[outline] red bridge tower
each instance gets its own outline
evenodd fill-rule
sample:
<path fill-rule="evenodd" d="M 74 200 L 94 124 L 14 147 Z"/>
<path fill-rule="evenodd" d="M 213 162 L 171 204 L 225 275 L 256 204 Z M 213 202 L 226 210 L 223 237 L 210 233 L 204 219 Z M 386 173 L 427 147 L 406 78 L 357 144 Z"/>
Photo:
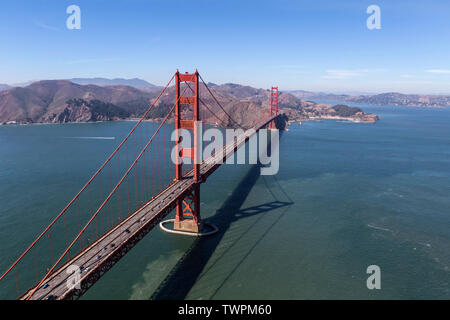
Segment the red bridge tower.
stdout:
<path fill-rule="evenodd" d="M 176 147 L 176 179 L 179 180 L 183 178 L 182 167 L 182 159 L 185 157 L 191 158 L 193 165 L 193 172 L 195 184 L 186 196 L 177 200 L 176 217 L 174 223 L 174 230 L 184 231 L 197 233 L 201 231 L 200 202 L 200 164 L 197 158 L 198 147 L 197 142 L 198 135 L 196 123 L 199 119 L 199 74 L 197 71 L 192 74 L 181 74 L 177 71 L 175 75 L 175 129 L 177 133 L 177 139 L 175 143 Z M 179 145 L 181 141 L 179 131 L 181 129 L 193 130 L 193 148 L 180 148 Z M 194 96 L 180 96 L 180 82 L 192 82 L 194 86 Z M 181 105 L 191 105 L 193 108 L 193 120 L 181 120 Z"/>
<path fill-rule="evenodd" d="M 276 116 L 278 113 L 278 87 L 273 87 L 271 88 L 270 101 L 270 107 L 271 117 Z M 269 125 L 269 129 L 276 129 L 276 126 L 275 121 L 271 121 Z"/>

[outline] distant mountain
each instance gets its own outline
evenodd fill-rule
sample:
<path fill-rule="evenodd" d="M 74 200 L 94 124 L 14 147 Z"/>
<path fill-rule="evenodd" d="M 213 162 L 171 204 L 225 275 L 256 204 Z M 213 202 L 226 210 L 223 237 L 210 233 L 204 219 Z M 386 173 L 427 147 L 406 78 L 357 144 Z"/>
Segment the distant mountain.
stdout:
<path fill-rule="evenodd" d="M 119 86 L 117 85 L 125 86 L 129 86 L 137 88 L 157 88 L 157 86 L 150 83 L 144 80 L 137 78 L 130 79 L 118 78 L 113 79 L 101 78 L 73 78 L 67 80 L 74 83 L 82 85 L 86 85 L 109 86 Z"/>
<path fill-rule="evenodd" d="M 141 89 L 159 88 L 159 87 L 139 78 L 126 79 L 122 78 L 109 79 L 107 78 L 95 77 L 97 78 L 81 78 L 63 79 L 77 84 L 84 85 L 110 86 L 129 86 Z M 0 91 L 15 87 L 25 87 L 30 85 L 36 82 L 40 81 L 33 80 L 21 83 L 16 83 L 9 85 L 4 84 L 0 84 Z"/>
<path fill-rule="evenodd" d="M 262 89 L 258 89 L 248 86 L 230 83 L 225 83 L 227 84 L 219 85 L 215 85 L 216 89 L 233 97 L 236 99 L 249 99 L 260 96 L 261 95 L 265 95 L 266 90 Z"/>
<path fill-rule="evenodd" d="M 290 90 L 289 93 L 299 98 L 304 99 L 308 99 L 308 98 L 317 96 L 321 94 L 321 93 L 314 92 L 302 90 Z"/>
<path fill-rule="evenodd" d="M 10 85 L 12 87 L 23 87 L 28 86 L 35 82 L 40 81 L 38 80 L 32 80 L 28 81 L 19 83 L 15 83 Z"/>
<path fill-rule="evenodd" d="M 450 96 L 440 95 L 424 95 L 404 94 L 392 92 L 393 93 L 386 93 L 374 95 L 364 96 L 349 96 L 346 101 L 364 104 L 385 105 L 401 106 L 422 107 L 446 107 L 450 106 Z"/>
<path fill-rule="evenodd" d="M 331 101 L 339 101 L 352 103 L 376 105 L 406 106 L 413 107 L 445 107 L 450 106 L 450 96 L 446 95 L 429 95 L 403 94 L 394 92 L 369 95 L 358 95 L 336 94 L 317 92 L 311 92 L 299 90 L 291 91 L 291 93 L 295 96 L 302 99 L 316 100 Z"/>
<path fill-rule="evenodd" d="M 0 84 L 0 91 L 2 91 L 7 90 L 11 88 L 11 86 L 4 84 Z"/>

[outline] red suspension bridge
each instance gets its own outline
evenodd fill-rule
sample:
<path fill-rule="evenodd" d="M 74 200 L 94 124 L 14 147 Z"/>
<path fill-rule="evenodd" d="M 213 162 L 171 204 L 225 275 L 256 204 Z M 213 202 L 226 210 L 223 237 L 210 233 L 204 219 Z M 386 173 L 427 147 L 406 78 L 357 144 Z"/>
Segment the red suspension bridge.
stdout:
<path fill-rule="evenodd" d="M 0 277 L 0 291 L 15 292 L 20 299 L 75 299 L 80 297 L 108 271 L 150 231 L 170 213 L 177 210 L 172 229 L 181 233 L 191 233 L 200 235 L 205 228 L 200 215 L 200 186 L 225 160 L 262 128 L 266 127 L 275 128 L 275 121 L 278 116 L 278 88 L 273 86 L 270 95 L 270 113 L 263 110 L 260 118 L 251 128 L 245 128 L 235 121 L 221 104 L 211 88 L 206 84 L 198 72 L 181 74 L 177 71 L 124 139 L 75 196 Z M 236 127 L 243 129 L 241 134 L 222 146 L 221 150 L 203 161 L 197 161 L 198 148 L 197 139 L 199 134 L 196 122 L 213 115 L 221 122 L 224 116 Z M 179 133 L 180 128 L 193 132 L 193 148 L 182 148 Z M 170 108 L 161 103 L 162 97 L 167 94 L 174 81 L 175 101 Z M 163 115 L 156 124 L 145 121 L 156 114 Z M 200 96 L 200 87 L 205 89 L 205 95 L 209 95 L 210 100 Z M 171 162 L 171 149 L 175 149 L 176 163 Z M 183 165 L 182 158 L 190 158 L 192 165 Z M 171 140 L 171 132 L 175 132 L 175 141 Z"/>

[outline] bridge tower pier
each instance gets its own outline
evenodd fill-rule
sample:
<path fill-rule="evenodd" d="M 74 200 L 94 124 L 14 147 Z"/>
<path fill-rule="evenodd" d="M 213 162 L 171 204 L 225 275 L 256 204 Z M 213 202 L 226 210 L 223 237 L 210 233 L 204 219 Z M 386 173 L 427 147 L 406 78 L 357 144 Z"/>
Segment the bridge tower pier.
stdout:
<path fill-rule="evenodd" d="M 270 107 L 271 117 L 278 115 L 278 87 L 273 87 L 272 85 L 270 96 Z M 276 126 L 275 120 L 273 121 L 271 121 L 269 125 L 269 129 L 277 129 Z"/>
<path fill-rule="evenodd" d="M 175 75 L 175 127 L 177 138 L 175 143 L 176 151 L 176 179 L 179 180 L 183 178 L 182 167 L 182 159 L 185 157 L 191 158 L 193 165 L 193 174 L 195 183 L 193 187 L 185 197 L 177 200 L 176 215 L 174 222 L 174 230 L 179 231 L 183 231 L 197 233 L 201 232 L 202 224 L 200 213 L 200 163 L 198 155 L 203 150 L 199 150 L 198 139 L 199 132 L 196 122 L 200 120 L 199 116 L 199 74 L 197 70 L 192 74 L 180 74 L 178 70 Z M 185 129 L 192 130 L 193 134 L 193 148 L 180 148 L 180 129 Z M 194 87 L 194 96 L 180 96 L 180 83 L 187 81 L 193 83 Z M 181 105 L 191 105 L 193 108 L 193 119 L 189 120 L 185 120 L 181 119 Z"/>

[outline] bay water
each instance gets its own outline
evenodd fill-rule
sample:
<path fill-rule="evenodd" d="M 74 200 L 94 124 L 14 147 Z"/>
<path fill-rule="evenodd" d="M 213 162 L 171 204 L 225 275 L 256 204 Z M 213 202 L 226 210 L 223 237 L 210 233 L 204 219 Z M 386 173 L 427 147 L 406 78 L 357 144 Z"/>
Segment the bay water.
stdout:
<path fill-rule="evenodd" d="M 201 213 L 203 218 L 219 227 L 220 231 L 214 236 L 200 239 L 166 234 L 156 227 L 85 295 L 83 299 L 450 299 L 450 109 L 428 109 L 382 106 L 361 106 L 364 111 L 378 114 L 381 119 L 375 124 L 368 124 L 329 120 L 292 124 L 280 138 L 280 170 L 276 176 L 261 176 L 259 165 L 223 165 L 201 186 Z M 118 122 L 13 126 L 0 126 L 0 268 L 2 273 L 76 193 L 124 137 L 135 123 L 124 121 Z M 369 265 L 378 265 L 381 271 L 381 290 L 369 290 L 366 285 Z M 0 282 L 0 298 L 14 298 L 16 294 L 6 291 Z"/>

